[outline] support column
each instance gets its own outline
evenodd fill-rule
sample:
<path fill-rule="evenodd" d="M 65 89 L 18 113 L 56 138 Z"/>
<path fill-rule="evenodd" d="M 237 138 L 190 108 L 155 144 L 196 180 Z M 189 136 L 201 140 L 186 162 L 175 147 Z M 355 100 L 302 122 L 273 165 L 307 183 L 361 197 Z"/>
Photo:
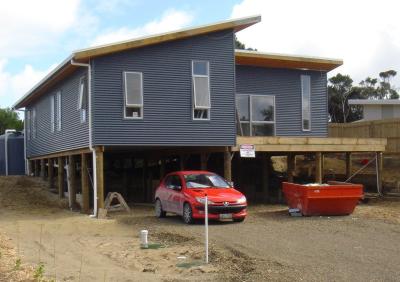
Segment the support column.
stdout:
<path fill-rule="evenodd" d="M 269 186 L 270 166 L 271 161 L 269 153 L 262 156 L 262 175 L 263 195 L 263 200 L 265 200 L 265 201 L 269 200 L 270 195 L 269 194 Z"/>
<path fill-rule="evenodd" d="M 98 209 L 100 208 L 104 208 L 104 161 L 103 150 L 100 148 L 96 148 L 96 170 L 97 178 L 96 176 L 97 182 L 97 203 Z"/>
<path fill-rule="evenodd" d="M 68 156 L 68 186 L 69 204 L 69 208 L 72 209 L 76 209 L 76 167 L 75 158 L 73 155 L 69 155 L 71 156 Z"/>
<path fill-rule="evenodd" d="M 89 214 L 90 205 L 89 202 L 89 181 L 87 165 L 87 154 L 83 153 L 82 155 L 81 153 L 81 180 L 82 200 L 82 212 L 86 214 Z"/>
<path fill-rule="evenodd" d="M 201 168 L 201 170 L 207 170 L 207 164 L 208 158 L 208 154 L 204 153 L 203 152 L 200 156 Z"/>
<path fill-rule="evenodd" d="M 185 168 L 185 155 L 181 154 L 179 158 L 180 160 L 180 170 L 184 170 Z"/>
<path fill-rule="evenodd" d="M 224 153 L 224 176 L 227 181 L 232 181 L 232 175 L 231 158 L 231 153 L 227 147 Z"/>
<path fill-rule="evenodd" d="M 142 176 L 143 194 L 143 201 L 146 202 L 148 193 L 148 181 L 147 177 L 148 175 L 148 161 L 146 157 L 144 160 L 143 158 Z"/>
<path fill-rule="evenodd" d="M 323 179 L 322 164 L 322 154 L 321 152 L 317 152 L 315 156 L 316 167 L 315 172 L 315 182 L 318 183 L 322 183 Z"/>
<path fill-rule="evenodd" d="M 377 190 L 379 195 L 383 195 L 383 183 L 382 179 L 383 165 L 383 156 L 382 152 L 376 152 L 376 156 L 377 172 Z"/>
<path fill-rule="evenodd" d="M 58 189 L 59 199 L 64 198 L 63 188 L 64 180 L 64 166 L 63 157 L 58 157 L 58 176 L 57 180 L 58 184 Z"/>
<path fill-rule="evenodd" d="M 49 158 L 48 161 L 48 175 L 49 189 L 52 189 L 54 185 L 54 163 L 53 159 Z"/>
<path fill-rule="evenodd" d="M 27 175 L 30 176 L 32 175 L 33 169 L 33 162 L 32 160 L 28 160 L 27 163 Z"/>
<path fill-rule="evenodd" d="M 164 178 L 166 170 L 165 165 L 165 160 L 163 157 L 160 161 L 160 181 Z"/>
<path fill-rule="evenodd" d="M 41 176 L 42 180 L 45 180 L 45 168 L 46 170 L 45 163 L 45 159 L 41 159 L 40 162 L 40 178 Z"/>
<path fill-rule="evenodd" d="M 288 182 L 294 183 L 294 179 L 295 161 L 295 157 L 297 157 L 293 154 L 289 154 L 287 157 L 287 170 Z"/>
<path fill-rule="evenodd" d="M 40 175 L 39 164 L 39 160 L 35 160 L 33 161 L 34 163 L 34 176 L 37 177 Z"/>
<path fill-rule="evenodd" d="M 346 180 L 350 178 L 352 174 L 352 156 L 350 152 L 346 152 L 345 155 L 346 161 L 345 159 L 346 164 L 346 168 L 344 169 L 346 169 L 345 174 L 346 172 Z"/>

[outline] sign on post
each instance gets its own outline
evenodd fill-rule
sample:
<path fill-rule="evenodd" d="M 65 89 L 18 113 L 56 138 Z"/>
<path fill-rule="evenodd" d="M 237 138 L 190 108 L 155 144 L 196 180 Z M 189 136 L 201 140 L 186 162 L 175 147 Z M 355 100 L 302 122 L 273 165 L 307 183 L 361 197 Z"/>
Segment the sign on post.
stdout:
<path fill-rule="evenodd" d="M 251 144 L 243 144 L 241 145 L 240 146 L 240 156 L 244 158 L 255 158 L 255 145 Z"/>

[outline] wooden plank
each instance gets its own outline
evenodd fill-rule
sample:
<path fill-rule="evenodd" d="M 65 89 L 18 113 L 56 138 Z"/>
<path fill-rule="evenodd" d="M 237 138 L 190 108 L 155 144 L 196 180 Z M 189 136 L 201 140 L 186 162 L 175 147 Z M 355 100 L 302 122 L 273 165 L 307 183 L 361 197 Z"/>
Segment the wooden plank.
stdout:
<path fill-rule="evenodd" d="M 52 158 L 65 157 L 71 155 L 79 155 L 83 153 L 89 153 L 91 152 L 89 148 L 80 148 L 78 149 L 65 151 L 59 152 L 53 154 L 49 154 L 35 157 L 28 158 L 31 160 L 39 160 L 45 158 Z"/>
<path fill-rule="evenodd" d="M 48 177 L 49 187 L 50 189 L 53 188 L 54 184 L 54 160 L 50 158 L 48 160 Z"/>
<path fill-rule="evenodd" d="M 96 153 L 95 151 L 96 157 L 96 169 L 97 189 L 97 206 L 99 210 L 101 208 L 104 209 L 104 156 L 102 148 L 96 147 Z"/>
<path fill-rule="evenodd" d="M 82 200 L 82 212 L 86 214 L 89 214 L 90 205 L 89 202 L 89 186 L 88 167 L 87 165 L 88 161 L 87 154 L 83 153 L 82 155 L 81 153 L 81 180 Z"/>
<path fill-rule="evenodd" d="M 322 159 L 322 154 L 321 152 L 317 152 L 315 156 L 316 167 L 315 174 L 315 182 L 317 183 L 321 183 L 323 182 Z"/>
<path fill-rule="evenodd" d="M 227 148 L 225 152 L 224 153 L 224 176 L 226 180 L 231 181 L 232 181 L 232 174 L 231 157 L 231 153 Z"/>
<path fill-rule="evenodd" d="M 63 198 L 64 198 L 63 188 L 64 184 L 64 170 L 63 157 L 58 157 L 58 175 L 57 179 L 58 185 L 58 194 L 60 199 Z"/>
<path fill-rule="evenodd" d="M 259 152 L 319 152 L 364 152 L 385 151 L 385 145 L 299 145 L 293 144 L 295 145 L 256 145 L 256 151 Z M 239 147 L 237 145 L 236 147 L 232 147 L 231 151 L 239 151 Z"/>
<path fill-rule="evenodd" d="M 73 210 L 76 209 L 77 204 L 76 203 L 76 190 L 77 192 L 76 185 L 76 165 L 75 158 L 73 155 L 69 155 L 71 156 L 68 156 L 68 188 L 69 204 L 69 208 Z"/>

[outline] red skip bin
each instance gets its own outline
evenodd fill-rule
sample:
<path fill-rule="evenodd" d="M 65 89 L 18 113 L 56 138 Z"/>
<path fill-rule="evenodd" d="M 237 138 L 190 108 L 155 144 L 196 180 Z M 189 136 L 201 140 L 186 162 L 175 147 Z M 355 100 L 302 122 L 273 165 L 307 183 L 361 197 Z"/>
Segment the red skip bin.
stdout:
<path fill-rule="evenodd" d="M 353 212 L 358 202 L 363 196 L 363 185 L 339 182 L 330 182 L 326 184 L 317 185 L 313 184 L 304 185 L 292 183 L 283 182 L 283 192 L 290 209 L 298 209 L 304 216 L 321 215 L 347 215 Z"/>

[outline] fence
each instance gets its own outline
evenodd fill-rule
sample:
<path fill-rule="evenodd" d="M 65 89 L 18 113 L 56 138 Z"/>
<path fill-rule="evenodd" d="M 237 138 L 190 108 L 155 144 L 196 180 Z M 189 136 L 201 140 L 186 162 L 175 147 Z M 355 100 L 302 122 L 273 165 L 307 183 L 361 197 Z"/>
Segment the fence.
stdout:
<path fill-rule="evenodd" d="M 387 144 L 385 153 L 400 153 L 400 117 L 395 119 L 390 119 L 371 121 L 364 121 L 342 124 L 344 123 L 333 123 L 329 124 L 328 131 L 328 137 L 340 137 L 363 138 L 387 138 Z"/>

